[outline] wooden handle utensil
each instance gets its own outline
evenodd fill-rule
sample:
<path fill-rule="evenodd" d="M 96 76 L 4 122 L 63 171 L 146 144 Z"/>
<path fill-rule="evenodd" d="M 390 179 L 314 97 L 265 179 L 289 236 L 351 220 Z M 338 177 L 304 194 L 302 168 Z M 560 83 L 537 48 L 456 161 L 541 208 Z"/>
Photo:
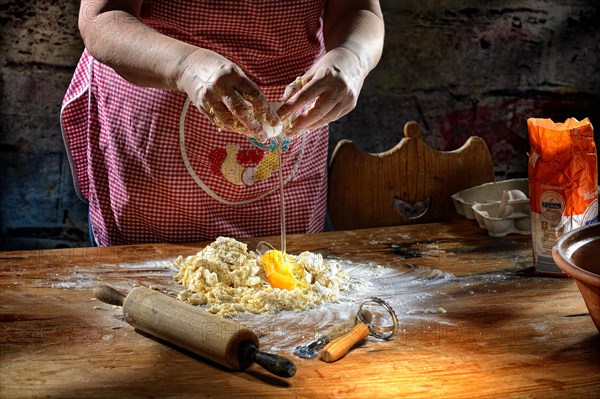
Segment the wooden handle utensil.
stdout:
<path fill-rule="evenodd" d="M 122 306 L 125 320 L 136 328 L 233 370 L 244 370 L 255 362 L 279 377 L 292 377 L 296 371 L 296 366 L 292 361 L 284 357 L 259 351 L 259 343 L 256 334 L 251 330 L 232 320 L 219 317 L 192 305 L 180 301 L 162 293 L 143 287 L 136 287 L 127 295 L 107 286 L 99 286 L 94 289 L 94 296 L 105 303 Z"/>
<path fill-rule="evenodd" d="M 320 359 L 329 363 L 334 362 L 340 359 L 356 344 L 360 342 L 370 335 L 380 339 L 388 339 L 396 333 L 398 326 L 398 322 L 397 317 L 394 311 L 388 303 L 381 299 L 376 297 L 371 297 L 362 301 L 359 307 L 357 314 L 358 323 L 351 331 L 327 344 L 323 349 L 321 353 Z M 371 312 L 365 308 L 365 305 L 371 306 L 374 305 L 382 307 L 388 314 L 392 321 L 392 325 L 383 327 L 377 327 L 372 324 L 374 316 Z"/>
<path fill-rule="evenodd" d="M 320 359 L 329 363 L 334 362 L 345 356 L 354 345 L 364 340 L 370 333 L 369 327 L 365 323 L 359 322 L 350 332 L 332 341 L 323 348 L 320 355 Z"/>
<path fill-rule="evenodd" d="M 323 334 L 318 337 L 318 338 L 307 344 L 297 346 L 294 351 L 294 355 L 306 359 L 311 359 L 317 357 L 320 351 L 328 344 L 335 339 L 344 335 L 350 331 L 357 323 L 357 318 L 356 314 L 351 314 L 347 319 L 329 329 Z"/>

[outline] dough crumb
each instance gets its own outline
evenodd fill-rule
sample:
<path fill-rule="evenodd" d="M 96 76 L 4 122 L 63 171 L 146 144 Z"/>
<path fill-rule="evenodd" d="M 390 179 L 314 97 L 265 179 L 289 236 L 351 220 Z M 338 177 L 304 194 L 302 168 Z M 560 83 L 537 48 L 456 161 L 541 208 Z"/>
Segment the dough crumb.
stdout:
<path fill-rule="evenodd" d="M 323 259 L 322 255 L 304 251 L 298 255 L 286 255 L 286 260 L 292 264 L 295 276 L 299 276 L 297 287 L 293 289 L 273 288 L 268 282 L 260 256 L 252 251 L 248 251 L 247 245 L 232 238 L 220 237 L 195 255 L 184 258 L 180 255 L 172 265 L 178 272 L 173 278 L 186 288 L 177 296 L 180 300 L 196 305 L 205 305 L 207 311 L 218 315 L 230 317 L 240 313 L 273 313 L 285 310 L 301 311 L 339 300 L 341 293 L 349 289 L 350 279 L 348 273 L 342 270 L 338 262 Z"/>

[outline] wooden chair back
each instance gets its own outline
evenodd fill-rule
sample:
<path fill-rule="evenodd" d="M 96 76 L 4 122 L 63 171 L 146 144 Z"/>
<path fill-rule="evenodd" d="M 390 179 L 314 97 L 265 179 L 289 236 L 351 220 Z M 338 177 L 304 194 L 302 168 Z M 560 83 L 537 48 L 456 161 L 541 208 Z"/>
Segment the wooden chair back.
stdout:
<path fill-rule="evenodd" d="M 425 223 L 449 220 L 456 214 L 451 195 L 461 190 L 495 180 L 492 157 L 486 144 L 480 137 L 471 136 L 462 147 L 453 151 L 437 151 L 428 146 L 421 138 L 419 125 L 412 120 L 405 125 L 403 138 L 395 147 L 388 151 L 376 154 L 365 153 L 349 140 L 340 141 L 334 151 L 329 167 L 328 210 L 334 228 L 338 230 L 354 229 L 418 223 Z"/>

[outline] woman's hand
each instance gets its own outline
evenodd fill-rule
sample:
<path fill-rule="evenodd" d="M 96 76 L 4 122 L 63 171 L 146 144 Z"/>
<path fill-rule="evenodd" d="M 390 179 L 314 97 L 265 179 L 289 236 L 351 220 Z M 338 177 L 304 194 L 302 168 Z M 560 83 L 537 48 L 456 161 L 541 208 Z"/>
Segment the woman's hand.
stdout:
<path fill-rule="evenodd" d="M 260 89 L 233 63 L 215 52 L 188 44 L 162 34 L 143 24 L 139 18 L 143 0 L 82 0 L 79 18 L 79 27 L 86 46 L 94 58 L 112 68 L 125 79 L 135 84 L 143 86 L 168 89 L 178 89 L 186 92 L 194 104 L 218 126 L 222 129 L 234 131 L 257 138 L 262 141 L 266 139 L 265 132 L 272 136 L 277 131 L 272 127 L 279 124 L 278 116 L 269 105 Z"/>
<path fill-rule="evenodd" d="M 289 85 L 284 96 L 284 103 L 277 113 L 283 121 L 290 116 L 292 126 L 287 133 L 289 136 L 304 130 L 323 126 L 344 116 L 354 108 L 364 81 L 369 72 L 377 65 L 382 53 L 384 33 L 383 17 L 378 0 L 327 0 L 323 18 L 323 36 L 327 52 L 308 72 Z"/>
<path fill-rule="evenodd" d="M 277 113 L 272 109 L 263 93 L 256 84 L 249 79 L 238 66 L 219 54 L 203 49 L 199 49 L 188 56 L 181 66 L 181 72 L 177 85 L 179 89 L 187 93 L 193 103 L 210 119 L 221 129 L 236 132 L 253 137 L 264 143 L 267 138 L 267 133 L 272 133 L 274 126 L 278 126 L 280 122 Z"/>
<path fill-rule="evenodd" d="M 288 86 L 284 95 L 284 103 L 278 111 L 279 116 L 283 120 L 290 117 L 292 126 L 287 135 L 294 135 L 306 129 L 311 129 L 323 126 L 342 117 L 354 109 L 367 72 L 356 55 L 343 47 L 338 47 L 329 52 L 316 63 L 308 72 Z"/>

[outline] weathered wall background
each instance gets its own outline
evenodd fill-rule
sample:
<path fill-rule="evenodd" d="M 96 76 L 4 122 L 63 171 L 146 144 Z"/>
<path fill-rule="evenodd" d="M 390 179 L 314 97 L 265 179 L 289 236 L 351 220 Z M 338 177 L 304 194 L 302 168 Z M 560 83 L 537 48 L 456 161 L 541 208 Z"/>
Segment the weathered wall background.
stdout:
<path fill-rule="evenodd" d="M 382 61 L 366 82 L 358 105 L 354 112 L 331 126 L 331 149 L 341 138 L 350 138 L 366 151 L 377 152 L 387 150 L 401 140 L 404 122 L 415 119 L 422 125 L 424 139 L 435 148 L 449 150 L 459 147 L 471 135 L 483 136 L 491 150 L 499 179 L 526 175 L 526 153 L 529 148 L 525 119 L 534 116 L 563 120 L 568 117 L 589 118 L 600 127 L 600 17 L 596 0 L 461 1 L 381 0 L 386 22 L 386 43 Z M 0 4 L 2 32 L 0 59 L 1 77 L 0 116 L 2 123 L 0 142 L 0 249 L 41 248 L 88 245 L 86 208 L 75 195 L 60 130 L 59 117 L 61 101 L 83 46 L 77 30 L 78 1 L 6 1 Z"/>

